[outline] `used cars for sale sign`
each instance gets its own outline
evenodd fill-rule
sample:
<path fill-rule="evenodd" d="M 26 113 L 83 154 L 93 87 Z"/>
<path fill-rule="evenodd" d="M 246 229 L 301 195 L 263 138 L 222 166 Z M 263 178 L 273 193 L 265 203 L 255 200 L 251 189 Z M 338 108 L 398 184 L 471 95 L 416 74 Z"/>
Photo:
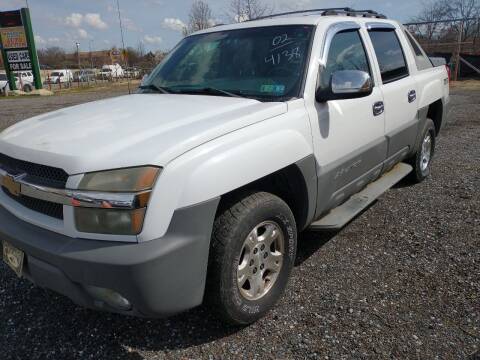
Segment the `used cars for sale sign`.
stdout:
<path fill-rule="evenodd" d="M 7 62 L 9 63 L 10 71 L 15 71 L 32 70 L 32 65 L 31 63 L 28 49 L 23 49 L 21 50 L 6 50 L 7 58 Z"/>
<path fill-rule="evenodd" d="M 4 61 L 10 84 L 10 89 L 15 89 L 15 82 L 13 79 L 13 73 L 18 71 L 31 70 L 33 71 L 35 82 L 35 86 L 37 89 L 41 88 L 41 82 L 37 57 L 30 18 L 29 10 L 25 8 L 16 11 L 0 12 L 0 44 Z"/>

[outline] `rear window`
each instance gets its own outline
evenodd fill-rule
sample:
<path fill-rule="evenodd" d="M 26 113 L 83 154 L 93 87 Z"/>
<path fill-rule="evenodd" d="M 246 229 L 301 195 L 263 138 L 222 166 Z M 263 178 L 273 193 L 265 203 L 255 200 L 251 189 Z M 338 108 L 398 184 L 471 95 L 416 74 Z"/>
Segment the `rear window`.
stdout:
<path fill-rule="evenodd" d="M 0 74 L 0 80 L 7 80 L 7 78 L 6 74 Z"/>
<path fill-rule="evenodd" d="M 411 34 L 407 31 L 405 31 L 405 33 L 412 51 L 415 57 L 415 60 L 417 68 L 419 71 L 427 69 L 434 67 L 433 66 L 430 60 L 417 42 Z"/>
<path fill-rule="evenodd" d="M 380 68 L 383 83 L 388 83 L 396 81 L 408 76 L 409 73 L 402 47 L 395 31 L 388 29 L 377 29 L 368 31 L 373 44 Z"/>

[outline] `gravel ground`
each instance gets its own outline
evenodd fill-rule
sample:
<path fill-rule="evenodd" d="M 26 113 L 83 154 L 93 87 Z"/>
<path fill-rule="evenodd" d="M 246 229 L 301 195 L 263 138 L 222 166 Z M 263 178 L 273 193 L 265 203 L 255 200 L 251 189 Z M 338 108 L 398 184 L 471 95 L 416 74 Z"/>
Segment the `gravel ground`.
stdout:
<path fill-rule="evenodd" d="M 480 150 L 480 91 L 453 89 L 453 105 L 448 124 L 439 139 L 432 175 L 425 183 L 411 187 L 401 184 L 387 193 L 376 203 L 339 233 L 328 235 L 305 233 L 301 235 L 298 260 L 286 295 L 268 316 L 252 326 L 242 329 L 226 327 L 213 317 L 206 308 L 202 307 L 166 320 L 145 320 L 89 311 L 76 306 L 66 299 L 33 286 L 25 280 L 19 280 L 4 265 L 0 265 L 0 356 L 4 359 L 74 359 L 126 358 L 130 359 L 267 358 L 357 359 L 362 358 L 405 359 L 480 359 Z M 87 93 L 30 99 L 0 99 L 0 129 L 28 116 L 69 105 L 119 94 L 123 89 L 113 94 Z"/>

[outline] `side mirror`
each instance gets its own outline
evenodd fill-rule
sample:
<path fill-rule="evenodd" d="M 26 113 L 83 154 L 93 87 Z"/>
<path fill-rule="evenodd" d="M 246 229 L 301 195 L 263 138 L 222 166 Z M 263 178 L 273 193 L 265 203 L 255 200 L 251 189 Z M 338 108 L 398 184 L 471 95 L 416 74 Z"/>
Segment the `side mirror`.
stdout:
<path fill-rule="evenodd" d="M 316 100 L 319 102 L 324 102 L 332 100 L 337 100 L 359 98 L 369 96 L 373 90 L 373 83 L 369 74 L 365 72 L 356 70 L 344 70 L 333 73 L 331 79 L 329 88 L 318 88 L 316 94 Z"/>

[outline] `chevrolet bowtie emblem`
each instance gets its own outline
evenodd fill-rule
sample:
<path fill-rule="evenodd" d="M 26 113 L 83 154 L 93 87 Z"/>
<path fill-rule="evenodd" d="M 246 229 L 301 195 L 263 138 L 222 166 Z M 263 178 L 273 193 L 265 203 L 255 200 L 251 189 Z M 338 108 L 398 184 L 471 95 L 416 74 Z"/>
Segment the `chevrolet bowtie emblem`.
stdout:
<path fill-rule="evenodd" d="M 3 175 L 2 186 L 8 190 L 10 194 L 18 197 L 20 195 L 21 191 L 21 186 L 20 182 L 17 181 L 24 177 L 25 177 L 26 174 L 17 175 L 15 176 L 8 174 L 4 176 Z"/>

